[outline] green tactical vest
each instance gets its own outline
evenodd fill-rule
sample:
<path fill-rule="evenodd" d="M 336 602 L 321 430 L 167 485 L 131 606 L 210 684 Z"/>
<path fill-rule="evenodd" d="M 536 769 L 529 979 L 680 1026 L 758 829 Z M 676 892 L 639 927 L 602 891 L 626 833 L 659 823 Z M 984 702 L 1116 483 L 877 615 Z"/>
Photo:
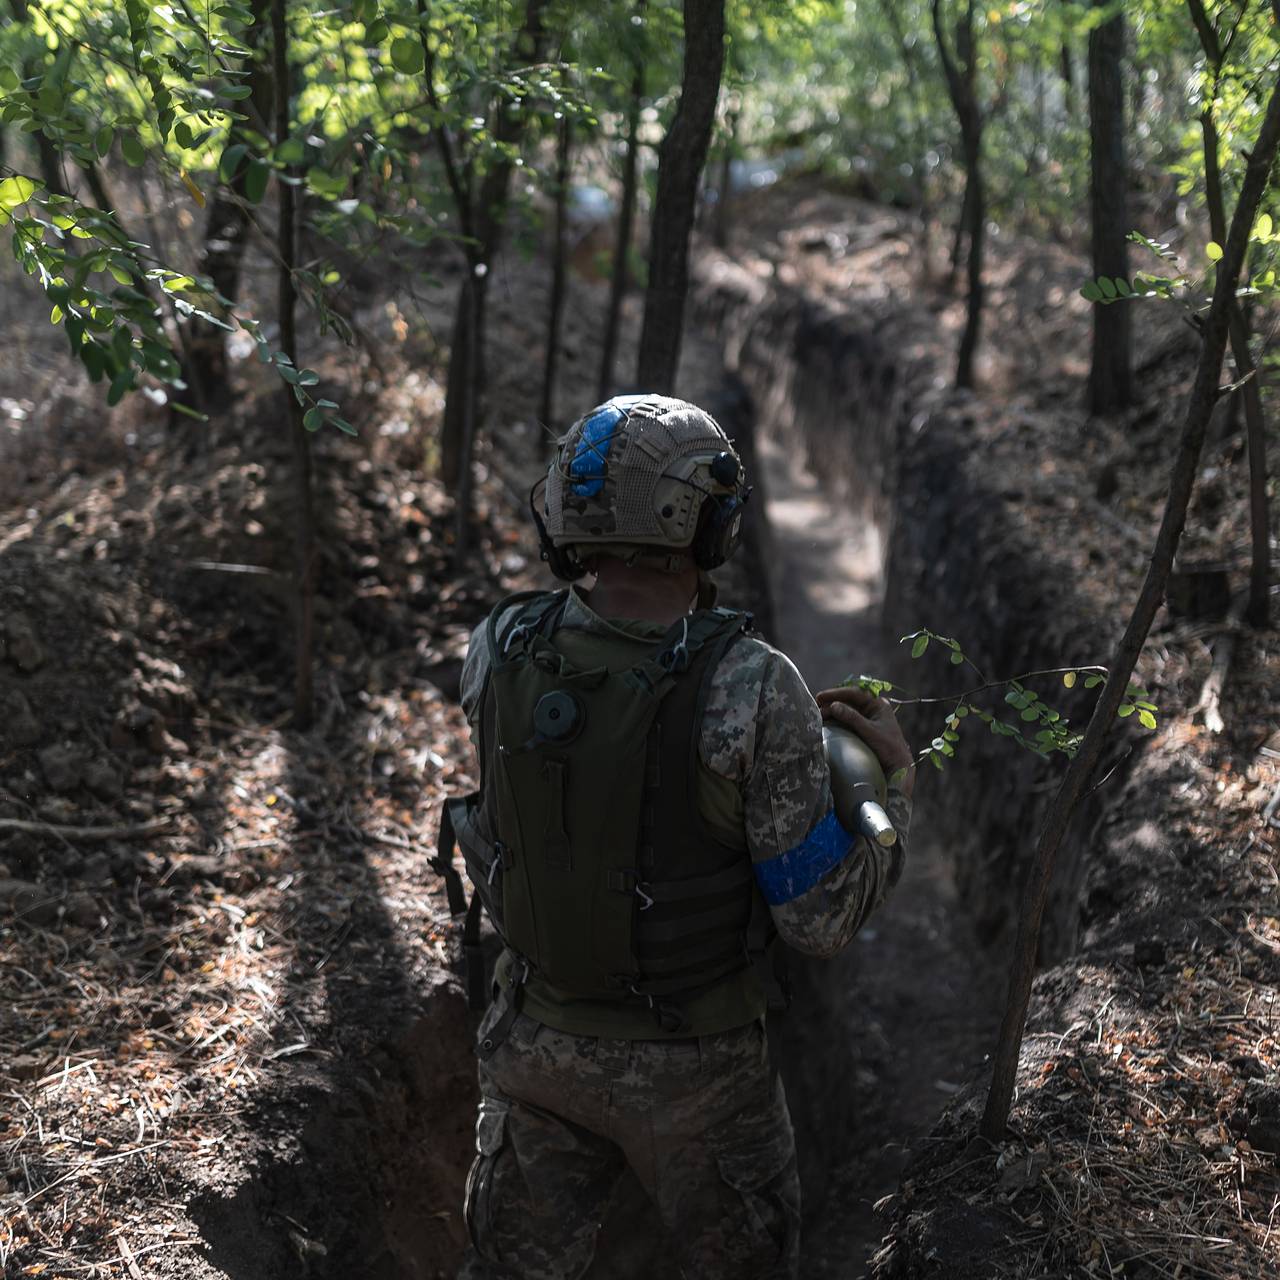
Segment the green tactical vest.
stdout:
<path fill-rule="evenodd" d="M 526 593 L 498 605 L 485 628 L 490 662 L 479 708 L 481 791 L 451 805 L 451 820 L 471 878 L 509 952 L 498 974 L 513 985 L 514 1008 L 527 978 L 532 1012 L 572 1032 L 621 1035 L 694 1035 L 748 1022 L 761 1011 L 763 994 L 750 972 L 763 912 L 747 853 L 717 837 L 702 820 L 695 795 L 700 727 L 713 672 L 727 649 L 749 627 L 749 615 L 718 608 L 681 618 L 641 660 L 614 666 L 583 663 L 584 645 L 556 637 L 567 593 Z M 619 1011 L 617 1024 L 602 1015 L 613 1006 Z M 547 1008 L 547 991 L 562 1004 Z"/>

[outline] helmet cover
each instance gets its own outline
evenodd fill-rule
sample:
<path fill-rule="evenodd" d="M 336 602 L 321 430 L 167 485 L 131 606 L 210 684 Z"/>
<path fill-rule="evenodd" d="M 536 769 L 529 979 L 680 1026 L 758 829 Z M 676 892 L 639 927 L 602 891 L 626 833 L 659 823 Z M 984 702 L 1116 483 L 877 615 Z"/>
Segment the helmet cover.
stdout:
<path fill-rule="evenodd" d="M 745 493 L 741 461 L 722 428 L 708 413 L 689 402 L 661 395 L 618 395 L 580 418 L 560 440 L 548 472 L 543 498 L 546 533 L 555 547 L 572 547 L 647 546 L 677 550 L 689 549 L 697 532 L 700 513 L 706 498 Z"/>

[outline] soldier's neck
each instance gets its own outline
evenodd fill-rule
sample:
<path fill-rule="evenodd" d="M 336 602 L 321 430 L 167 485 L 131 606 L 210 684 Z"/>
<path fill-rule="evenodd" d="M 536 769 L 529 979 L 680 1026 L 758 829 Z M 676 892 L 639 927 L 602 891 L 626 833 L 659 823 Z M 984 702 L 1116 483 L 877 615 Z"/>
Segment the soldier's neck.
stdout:
<path fill-rule="evenodd" d="M 642 620 L 668 625 L 689 612 L 698 591 L 697 569 L 693 567 L 679 573 L 667 573 L 637 566 L 628 566 L 619 560 L 603 557 L 599 560 L 596 583 L 586 596 L 590 608 L 603 618 Z"/>

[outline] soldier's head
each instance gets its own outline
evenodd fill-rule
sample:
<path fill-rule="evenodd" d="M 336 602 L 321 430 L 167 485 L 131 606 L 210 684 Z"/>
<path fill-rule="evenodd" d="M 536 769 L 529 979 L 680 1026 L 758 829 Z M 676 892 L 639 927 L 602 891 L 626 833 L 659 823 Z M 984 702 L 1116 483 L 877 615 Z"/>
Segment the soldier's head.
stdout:
<path fill-rule="evenodd" d="M 740 459 L 723 430 L 709 414 L 689 402 L 655 394 L 617 396 L 580 418 L 560 440 L 545 479 L 537 483 L 530 501 L 544 556 L 555 575 L 570 582 L 593 570 L 603 556 L 649 570 L 673 573 L 714 569 L 731 557 L 741 540 L 743 507 L 750 494 Z"/>

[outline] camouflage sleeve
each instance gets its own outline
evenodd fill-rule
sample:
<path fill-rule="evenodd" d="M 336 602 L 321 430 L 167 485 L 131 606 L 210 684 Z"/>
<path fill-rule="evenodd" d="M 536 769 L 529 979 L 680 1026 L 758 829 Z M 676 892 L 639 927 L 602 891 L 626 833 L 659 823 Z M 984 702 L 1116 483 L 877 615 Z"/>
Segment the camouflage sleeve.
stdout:
<path fill-rule="evenodd" d="M 822 741 L 820 712 L 795 666 L 783 654 L 756 640 L 736 645 L 721 663 L 712 685 L 704 724 L 703 759 L 710 769 L 737 782 L 743 798 L 745 832 L 758 883 L 783 941 L 802 951 L 821 956 L 832 956 L 846 945 L 900 875 L 910 814 L 910 802 L 895 788 L 886 807 L 900 835 L 899 844 L 889 850 L 843 830 L 832 807 L 829 773 Z"/>
<path fill-rule="evenodd" d="M 474 724 L 489 667 L 488 648 L 485 635 L 486 623 L 482 622 L 472 631 L 460 679 L 460 701 L 465 715 L 470 723 Z"/>

